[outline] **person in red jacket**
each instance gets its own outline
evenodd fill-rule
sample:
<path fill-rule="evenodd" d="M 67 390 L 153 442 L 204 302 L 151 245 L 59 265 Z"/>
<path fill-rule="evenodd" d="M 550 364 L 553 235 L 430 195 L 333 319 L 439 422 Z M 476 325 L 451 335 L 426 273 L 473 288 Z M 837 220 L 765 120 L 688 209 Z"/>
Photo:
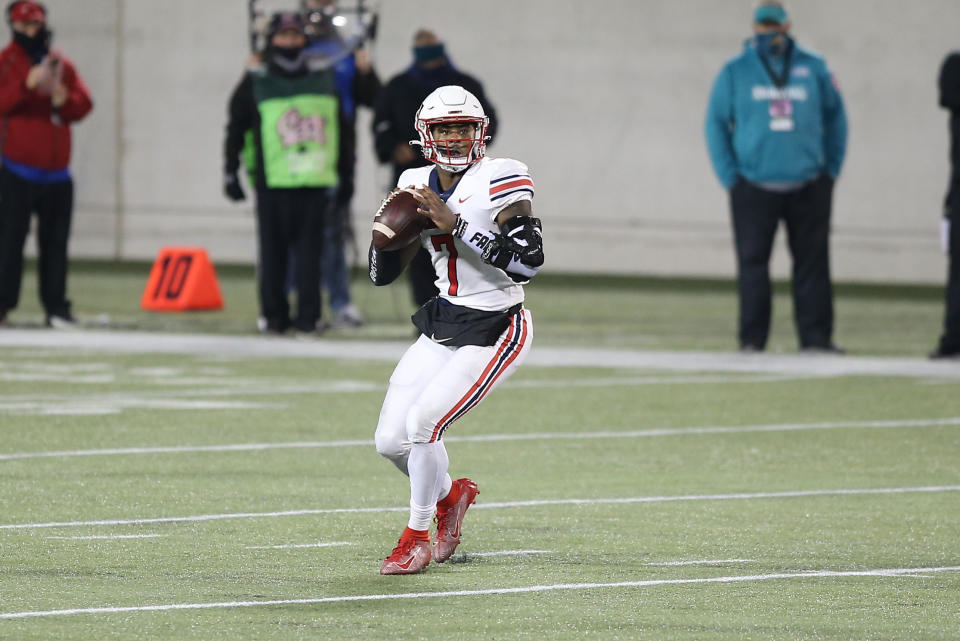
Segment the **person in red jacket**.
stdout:
<path fill-rule="evenodd" d="M 7 19 L 12 29 L 12 40 L 0 53 L 0 151 L 3 160 L 0 169 L 0 324 L 5 323 L 8 312 L 18 306 L 23 269 L 23 250 L 33 212 L 37 213 L 38 265 L 40 298 L 46 313 L 47 326 L 68 327 L 76 324 L 66 297 L 67 251 L 73 208 L 73 184 L 69 168 L 71 145 L 70 125 L 84 118 L 93 109 L 90 94 L 72 63 L 59 52 L 49 48 L 52 34 L 47 27 L 47 11 L 41 3 L 30 0 L 11 2 L 7 8 Z"/>

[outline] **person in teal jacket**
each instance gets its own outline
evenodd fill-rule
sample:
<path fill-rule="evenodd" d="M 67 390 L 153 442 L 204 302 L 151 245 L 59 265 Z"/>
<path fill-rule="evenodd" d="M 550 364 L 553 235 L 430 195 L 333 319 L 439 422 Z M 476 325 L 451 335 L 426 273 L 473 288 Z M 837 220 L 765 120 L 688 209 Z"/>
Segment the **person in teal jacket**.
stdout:
<path fill-rule="evenodd" d="M 847 123 L 842 97 L 823 58 L 797 45 L 789 33 L 790 21 L 782 2 L 766 0 L 754 12 L 753 36 L 746 42 L 742 53 L 725 64 L 714 83 L 706 117 L 705 132 L 711 163 L 722 185 L 729 191 L 738 268 L 739 315 L 739 342 L 742 352 L 764 351 L 770 330 L 772 299 L 769 265 L 775 235 L 781 219 L 785 224 L 793 262 L 792 283 L 795 322 L 801 351 L 843 352 L 833 341 L 834 312 L 829 263 L 829 237 L 833 186 L 843 164 L 847 140 Z"/>

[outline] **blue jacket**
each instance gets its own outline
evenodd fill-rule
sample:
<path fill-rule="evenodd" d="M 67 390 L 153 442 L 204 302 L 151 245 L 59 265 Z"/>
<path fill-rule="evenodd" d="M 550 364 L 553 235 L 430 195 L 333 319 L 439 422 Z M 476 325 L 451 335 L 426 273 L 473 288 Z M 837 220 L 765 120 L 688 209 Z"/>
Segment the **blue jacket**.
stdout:
<path fill-rule="evenodd" d="M 839 175 L 846 150 L 847 122 L 842 99 L 823 58 L 794 44 L 786 86 L 780 91 L 768 75 L 752 38 L 745 45 L 743 53 L 726 63 L 715 81 L 706 115 L 705 131 L 709 154 L 715 171 L 724 187 L 731 188 L 740 175 L 754 183 L 798 183 L 813 179 L 826 170 L 834 179 Z M 772 114 L 779 106 L 774 103 L 786 97 L 793 114 L 785 119 L 775 119 Z M 775 73 L 782 72 L 782 59 L 779 67 L 773 66 Z"/>

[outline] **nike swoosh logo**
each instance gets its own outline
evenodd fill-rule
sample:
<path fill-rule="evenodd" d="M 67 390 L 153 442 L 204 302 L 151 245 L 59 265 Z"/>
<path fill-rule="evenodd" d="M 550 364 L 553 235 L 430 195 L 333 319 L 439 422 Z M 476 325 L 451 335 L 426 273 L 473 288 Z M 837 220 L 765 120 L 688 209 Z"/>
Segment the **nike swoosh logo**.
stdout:
<path fill-rule="evenodd" d="M 439 339 L 435 337 L 435 333 L 431 335 L 431 340 L 438 343 L 443 343 L 452 340 L 453 337 L 443 338 L 445 339 Z"/>
<path fill-rule="evenodd" d="M 460 204 L 464 203 L 467 200 L 471 197 L 472 197 L 472 193 L 471 195 L 469 195 L 465 198 L 460 198 L 459 201 Z"/>
<path fill-rule="evenodd" d="M 406 562 L 397 564 L 399 568 L 404 569 L 404 570 L 409 569 L 410 565 L 411 565 L 413 560 L 414 560 L 414 555 L 411 555 L 407 560 Z"/>

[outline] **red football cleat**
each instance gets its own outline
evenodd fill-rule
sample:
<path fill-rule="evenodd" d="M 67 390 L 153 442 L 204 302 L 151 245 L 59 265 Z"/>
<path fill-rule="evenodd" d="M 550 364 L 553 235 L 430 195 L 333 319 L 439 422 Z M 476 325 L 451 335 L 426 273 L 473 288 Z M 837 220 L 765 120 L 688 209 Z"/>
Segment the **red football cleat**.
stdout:
<path fill-rule="evenodd" d="M 438 526 L 436 542 L 433 548 L 432 555 L 434 560 L 439 563 L 443 563 L 451 557 L 460 541 L 460 529 L 465 514 L 469 506 L 475 502 L 476 497 L 479 493 L 476 483 L 466 478 L 454 480 L 454 490 L 459 490 L 459 495 L 455 504 L 451 507 L 445 509 L 438 506 L 436 520 Z"/>
<path fill-rule="evenodd" d="M 420 572 L 426 568 L 430 561 L 431 554 L 430 541 L 403 536 L 402 535 L 397 545 L 381 565 L 380 574 L 385 575 L 411 574 Z"/>

